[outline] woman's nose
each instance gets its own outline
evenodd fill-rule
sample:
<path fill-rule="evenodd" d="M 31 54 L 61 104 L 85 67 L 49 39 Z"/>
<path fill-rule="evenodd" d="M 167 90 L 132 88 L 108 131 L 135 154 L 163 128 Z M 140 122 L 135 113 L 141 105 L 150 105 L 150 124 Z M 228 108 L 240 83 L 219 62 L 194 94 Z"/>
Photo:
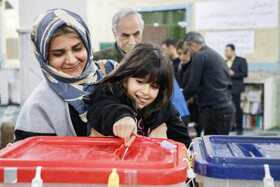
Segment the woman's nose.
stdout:
<path fill-rule="evenodd" d="M 68 52 L 66 56 L 66 63 L 68 64 L 72 64 L 76 63 L 76 59 L 75 55 L 71 52 Z"/>

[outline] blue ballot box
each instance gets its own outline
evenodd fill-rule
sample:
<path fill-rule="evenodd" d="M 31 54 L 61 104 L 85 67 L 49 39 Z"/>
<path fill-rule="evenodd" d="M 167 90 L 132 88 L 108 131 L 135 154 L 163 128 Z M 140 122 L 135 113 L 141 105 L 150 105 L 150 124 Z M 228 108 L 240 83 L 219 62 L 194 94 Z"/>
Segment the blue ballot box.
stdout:
<path fill-rule="evenodd" d="M 214 187 L 223 186 L 238 187 L 242 186 L 251 187 L 260 187 L 272 181 L 275 187 L 280 185 L 280 137 L 259 137 L 237 136 L 204 136 L 204 137 L 193 139 L 192 151 L 198 154 L 194 158 L 194 170 L 196 174 L 196 181 L 202 183 L 204 187 L 211 186 L 216 186 Z M 265 167 L 267 168 L 265 172 Z"/>

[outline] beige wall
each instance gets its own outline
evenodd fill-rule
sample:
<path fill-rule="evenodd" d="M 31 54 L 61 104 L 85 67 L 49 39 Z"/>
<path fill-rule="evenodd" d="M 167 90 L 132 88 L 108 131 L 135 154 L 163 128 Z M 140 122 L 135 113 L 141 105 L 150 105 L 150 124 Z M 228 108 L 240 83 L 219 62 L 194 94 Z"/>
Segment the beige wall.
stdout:
<path fill-rule="evenodd" d="M 247 60 L 249 62 L 279 62 L 279 44 L 280 40 L 279 38 L 280 32 L 279 27 L 280 29 L 280 0 L 278 3 L 278 27 L 276 28 L 260 29 L 252 29 L 255 30 L 255 46 L 254 53 L 252 54 L 247 54 L 244 56 Z M 195 26 L 195 19 L 194 2 L 216 1 L 221 1 L 219 0 L 201 0 L 193 1 L 187 0 L 187 2 L 192 2 L 191 19 L 191 30 L 194 30 Z M 209 30 L 205 30 L 201 31 L 197 31 L 200 32 L 203 36 L 205 32 L 209 32 Z M 228 31 L 226 30 L 218 30 L 221 31 Z"/>
<path fill-rule="evenodd" d="M 112 33 L 112 18 L 114 14 L 123 8 L 136 8 L 156 6 L 172 5 L 181 4 L 191 4 L 191 30 L 194 30 L 195 14 L 194 10 L 194 6 L 195 2 L 210 1 L 208 0 L 168 0 L 143 0 L 139 1 L 129 0 L 97 0 L 93 1 L 91 0 L 87 0 L 87 21 L 93 37 L 93 41 L 94 51 L 99 51 L 99 42 L 110 42 L 115 41 L 114 37 Z M 245 56 L 248 62 L 279 62 L 279 27 L 280 21 L 278 18 L 278 28 L 264 29 L 255 29 L 255 50 L 254 54 L 246 54 Z M 209 30 L 202 30 L 204 31 L 199 31 L 203 36 L 205 32 L 209 32 Z M 278 10 L 280 11 L 280 7 L 278 2 Z M 226 30 L 218 30 L 221 31 L 228 31 Z M 209 0 L 212 1 L 218 1 L 216 0 Z M 278 15 L 280 12 L 278 11 Z"/>

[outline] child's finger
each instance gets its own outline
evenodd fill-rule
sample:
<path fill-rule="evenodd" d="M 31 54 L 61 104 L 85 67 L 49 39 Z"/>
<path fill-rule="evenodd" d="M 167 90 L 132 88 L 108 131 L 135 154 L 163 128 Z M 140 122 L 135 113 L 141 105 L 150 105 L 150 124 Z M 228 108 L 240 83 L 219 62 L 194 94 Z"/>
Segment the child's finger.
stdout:
<path fill-rule="evenodd" d="M 125 136 L 126 128 L 124 125 L 119 129 L 119 137 L 124 138 L 125 138 L 126 134 Z"/>
<path fill-rule="evenodd" d="M 134 140 L 135 140 L 136 136 L 133 136 L 133 135 L 129 137 L 131 138 L 127 141 L 127 145 L 125 146 L 130 146 Z"/>
<path fill-rule="evenodd" d="M 130 139 L 131 133 L 129 132 L 131 132 L 130 128 L 126 128 L 123 133 L 124 133 L 123 136 L 125 145 L 128 146 L 130 146 L 130 144 L 128 143 Z"/>
<path fill-rule="evenodd" d="M 113 125 L 113 132 L 115 136 L 123 138 L 124 136 L 124 132 L 126 127 L 125 126 L 124 118 L 123 118 L 119 120 Z"/>
<path fill-rule="evenodd" d="M 126 145 L 131 144 L 127 142 L 131 142 L 134 140 L 130 141 L 132 132 L 136 132 L 137 130 L 136 124 L 134 119 L 130 117 L 124 117 L 117 121 L 113 126 L 113 131 L 114 135 L 124 139 Z"/>
<path fill-rule="evenodd" d="M 125 146 L 130 146 L 129 139 L 130 141 L 129 137 L 124 137 L 124 142 Z"/>
<path fill-rule="evenodd" d="M 126 128 L 126 130 L 124 134 L 124 141 L 126 146 L 130 146 L 130 145 L 133 141 L 135 138 L 132 134 L 132 133 L 136 131 L 136 125 L 134 128 L 134 126 L 131 128 Z"/>
<path fill-rule="evenodd" d="M 114 136 L 120 137 L 119 136 L 119 130 L 118 125 L 114 125 L 113 128 L 113 132 Z"/>

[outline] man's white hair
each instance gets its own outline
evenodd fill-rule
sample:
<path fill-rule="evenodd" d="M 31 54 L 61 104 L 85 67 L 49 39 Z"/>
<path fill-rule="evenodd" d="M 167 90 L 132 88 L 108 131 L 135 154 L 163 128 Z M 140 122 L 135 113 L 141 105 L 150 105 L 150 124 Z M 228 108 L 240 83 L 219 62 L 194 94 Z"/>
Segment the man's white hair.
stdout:
<path fill-rule="evenodd" d="M 113 31 L 114 33 L 118 33 L 117 28 L 118 23 L 124 18 L 131 16 L 133 16 L 137 17 L 140 22 L 141 26 L 141 32 L 143 31 L 144 27 L 144 22 L 142 18 L 142 15 L 135 10 L 133 9 L 125 9 L 123 10 L 122 10 L 115 14 L 112 21 Z"/>

